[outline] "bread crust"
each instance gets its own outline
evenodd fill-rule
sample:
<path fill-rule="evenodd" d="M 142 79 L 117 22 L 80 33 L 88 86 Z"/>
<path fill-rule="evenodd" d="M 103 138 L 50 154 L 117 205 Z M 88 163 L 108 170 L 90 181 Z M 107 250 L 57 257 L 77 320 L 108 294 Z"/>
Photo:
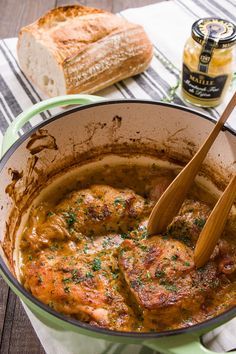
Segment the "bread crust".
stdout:
<path fill-rule="evenodd" d="M 58 7 L 50 11 L 33 23 L 21 29 L 18 42 L 18 54 L 20 65 L 25 74 L 31 77 L 34 82 L 39 82 L 28 69 L 24 62 L 27 55 L 27 49 L 24 47 L 24 56 L 22 53 L 22 42 L 27 35 L 34 39 L 36 45 L 40 45 L 53 58 L 58 69 L 63 72 L 65 83 L 65 92 L 58 91 L 60 94 L 67 93 L 92 93 L 113 83 L 144 71 L 150 62 L 153 54 L 153 50 L 152 45 L 145 32 L 142 26 L 130 23 L 120 16 L 115 15 L 105 11 L 78 5 Z M 39 84 L 40 88 L 45 91 L 45 87 Z M 49 92 L 45 92 L 52 96 Z"/>

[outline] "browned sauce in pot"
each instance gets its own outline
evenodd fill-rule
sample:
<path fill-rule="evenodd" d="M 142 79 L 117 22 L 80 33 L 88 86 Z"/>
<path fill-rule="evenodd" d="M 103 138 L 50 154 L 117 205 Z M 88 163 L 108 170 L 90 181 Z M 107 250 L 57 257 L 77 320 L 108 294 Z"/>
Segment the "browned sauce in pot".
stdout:
<path fill-rule="evenodd" d="M 147 237 L 146 229 L 148 216 L 154 204 L 175 176 L 175 170 L 161 167 L 157 164 L 150 164 L 146 166 L 133 164 L 110 166 L 106 164 L 95 171 L 88 172 L 84 178 L 78 179 L 71 192 L 63 193 L 63 188 L 59 189 L 53 196 L 32 209 L 20 243 L 20 251 L 22 259 L 21 280 L 26 289 L 48 306 L 64 314 L 99 327 L 123 331 L 159 331 L 190 326 L 215 316 L 236 304 L 236 220 L 234 214 L 230 216 L 223 234 L 209 262 L 204 267 L 197 270 L 194 266 L 193 259 L 194 246 L 214 203 L 214 198 L 195 184 L 179 213 L 173 220 L 163 235 Z"/>

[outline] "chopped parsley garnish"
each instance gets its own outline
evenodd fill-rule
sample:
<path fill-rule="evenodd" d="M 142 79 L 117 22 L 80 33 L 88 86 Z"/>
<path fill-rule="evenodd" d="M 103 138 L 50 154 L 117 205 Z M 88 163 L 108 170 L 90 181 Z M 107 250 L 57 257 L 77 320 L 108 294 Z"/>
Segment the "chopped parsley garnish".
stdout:
<path fill-rule="evenodd" d="M 162 237 L 164 240 L 168 240 L 169 236 L 166 234 L 168 233 L 164 234 L 163 233 Z"/>
<path fill-rule="evenodd" d="M 146 229 L 141 235 L 141 239 L 143 239 L 147 238 L 148 234 Z"/>
<path fill-rule="evenodd" d="M 83 251 L 86 255 L 89 249 L 88 244 L 86 243 L 83 250 Z"/>
<path fill-rule="evenodd" d="M 137 284 L 136 281 L 130 281 L 130 284 L 131 288 L 135 288 Z"/>
<path fill-rule="evenodd" d="M 206 220 L 207 219 L 201 218 L 197 218 L 194 220 L 194 224 L 198 226 L 199 228 L 203 228 L 204 224 L 205 226 Z"/>
<path fill-rule="evenodd" d="M 89 271 L 89 272 L 86 273 L 86 278 L 93 278 L 94 277 L 93 273 Z"/>
<path fill-rule="evenodd" d="M 212 283 L 213 284 L 211 284 L 213 289 L 218 287 L 220 283 L 220 280 L 219 279 L 215 279 Z"/>
<path fill-rule="evenodd" d="M 70 287 L 68 286 L 64 288 L 64 292 L 66 293 L 70 293 Z"/>
<path fill-rule="evenodd" d="M 83 202 L 83 198 L 81 197 L 79 198 L 78 198 L 76 202 L 77 204 L 81 204 Z"/>
<path fill-rule="evenodd" d="M 92 265 L 92 269 L 93 271 L 97 271 L 101 269 L 101 260 L 99 258 L 95 258 L 93 261 Z"/>
<path fill-rule="evenodd" d="M 143 285 L 142 280 L 139 278 L 135 279 L 137 280 L 133 280 L 130 282 L 130 286 L 133 288 L 137 288 L 135 287 L 139 286 Z"/>
<path fill-rule="evenodd" d="M 166 281 L 163 281 L 159 283 L 164 286 L 166 289 L 167 290 L 171 291 L 172 292 L 176 292 L 177 290 L 177 289 L 176 285 L 170 283 Z"/>
<path fill-rule="evenodd" d="M 136 281 L 139 286 L 141 286 L 143 283 L 141 279 L 139 278 L 138 277 Z"/>
<path fill-rule="evenodd" d="M 29 255 L 28 259 L 29 259 L 31 262 L 33 258 L 32 255 Z"/>
<path fill-rule="evenodd" d="M 51 211 L 48 211 L 46 215 L 48 216 L 46 217 L 49 217 L 55 214 Z"/>
<path fill-rule="evenodd" d="M 117 273 L 113 272 L 112 274 L 112 278 L 115 279 L 117 279 L 119 277 L 119 273 Z"/>
<path fill-rule="evenodd" d="M 176 292 L 177 290 L 177 289 L 176 285 L 168 284 L 166 284 L 165 287 L 166 289 L 172 292 Z"/>
<path fill-rule="evenodd" d="M 164 277 L 166 275 L 164 271 L 160 270 L 156 270 L 155 275 L 155 277 L 160 278 Z"/>
<path fill-rule="evenodd" d="M 141 245 L 139 246 L 140 248 L 141 249 L 145 252 L 149 251 L 148 250 L 148 246 L 144 245 Z"/>
<path fill-rule="evenodd" d="M 196 270 L 200 273 L 202 273 L 206 270 L 205 266 L 199 268 Z"/>
<path fill-rule="evenodd" d="M 49 247 L 51 251 L 55 251 L 59 249 L 59 246 L 56 244 L 54 244 Z"/>
<path fill-rule="evenodd" d="M 102 244 L 102 247 L 105 248 L 110 245 L 111 241 L 111 239 L 109 238 L 107 239 L 105 239 Z"/>
<path fill-rule="evenodd" d="M 72 275 L 71 281 L 72 280 L 75 284 L 82 283 L 80 282 L 84 281 L 84 277 L 80 276 L 79 277 L 78 270 L 79 269 L 73 269 L 71 273 Z"/>
<path fill-rule="evenodd" d="M 182 242 L 186 245 L 190 247 L 192 246 L 192 242 L 190 237 L 185 235 L 181 235 L 177 237 L 173 237 L 176 239 Z"/>
<path fill-rule="evenodd" d="M 171 256 L 171 260 L 175 261 L 180 257 L 176 254 Z"/>
<path fill-rule="evenodd" d="M 63 278 L 62 281 L 63 283 L 67 283 L 72 281 L 72 278 Z"/>
<path fill-rule="evenodd" d="M 68 211 L 70 212 L 64 212 L 63 215 L 66 221 L 68 227 L 71 228 L 74 224 L 76 222 L 77 218 L 76 214 L 74 212 Z"/>
<path fill-rule="evenodd" d="M 63 280 L 61 281 L 65 284 L 73 282 L 74 284 L 78 284 L 86 280 L 87 277 L 87 279 L 92 278 L 94 277 L 93 273 L 89 271 L 89 272 L 86 273 L 85 276 L 79 276 L 78 269 L 73 269 L 71 272 L 71 277 L 61 279 Z M 68 288 L 67 286 L 64 290 Z M 67 292 L 69 292 L 68 290 Z"/>
<path fill-rule="evenodd" d="M 122 257 L 127 250 L 126 248 L 120 250 L 120 254 Z"/>
<path fill-rule="evenodd" d="M 190 266 L 190 263 L 188 262 L 184 262 L 184 265 L 188 267 Z"/>
<path fill-rule="evenodd" d="M 121 236 L 124 240 L 125 239 L 129 238 L 130 235 L 126 233 L 122 233 Z"/>
<path fill-rule="evenodd" d="M 118 206 L 116 205 L 122 205 L 124 208 L 126 205 L 126 200 L 120 197 L 116 197 L 118 198 L 115 198 L 114 203 L 114 205 Z"/>
<path fill-rule="evenodd" d="M 73 269 L 71 273 L 72 275 L 72 277 L 77 277 L 78 275 L 78 269 Z"/>

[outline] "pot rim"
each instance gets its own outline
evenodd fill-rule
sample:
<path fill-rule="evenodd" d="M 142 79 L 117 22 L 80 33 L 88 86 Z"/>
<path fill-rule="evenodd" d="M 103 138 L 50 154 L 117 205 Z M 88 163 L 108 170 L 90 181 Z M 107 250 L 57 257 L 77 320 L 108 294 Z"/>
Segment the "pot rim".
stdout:
<path fill-rule="evenodd" d="M 235 306 L 224 312 L 210 319 L 195 325 L 183 328 L 158 332 L 128 332 L 116 331 L 97 327 L 66 316 L 54 310 L 37 299 L 37 298 L 30 294 L 12 274 L 6 265 L 0 254 L 0 270 L 19 292 L 31 302 L 45 312 L 46 312 L 60 320 L 78 328 L 105 335 L 110 336 L 131 338 L 138 339 L 152 339 L 181 334 L 191 333 L 197 331 L 203 331 L 210 327 L 217 327 L 217 324 L 221 324 L 235 317 L 236 313 L 236 306 Z M 188 112 L 196 115 L 196 117 L 205 119 L 215 124 L 216 120 L 209 116 L 191 108 L 169 103 L 150 100 L 138 99 L 111 99 L 95 103 L 88 104 L 73 108 L 61 113 L 54 115 L 46 120 L 36 125 L 28 132 L 20 137 L 9 149 L 0 160 L 0 174 L 8 160 L 18 147 L 34 132 L 40 128 L 44 127 L 49 123 L 75 112 L 93 107 L 104 105 L 131 103 L 137 103 L 163 106 Z M 228 126 L 224 126 L 223 131 L 227 131 L 236 137 L 236 130 Z"/>

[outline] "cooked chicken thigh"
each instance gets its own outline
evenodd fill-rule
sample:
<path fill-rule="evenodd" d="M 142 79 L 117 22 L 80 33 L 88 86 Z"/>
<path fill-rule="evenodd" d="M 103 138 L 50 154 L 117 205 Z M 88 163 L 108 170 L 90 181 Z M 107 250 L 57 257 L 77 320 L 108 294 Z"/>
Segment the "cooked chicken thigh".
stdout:
<path fill-rule="evenodd" d="M 22 280 L 25 287 L 37 298 L 57 311 L 96 326 L 123 331 L 154 331 L 179 328 L 200 322 L 224 310 L 223 305 L 228 308 L 236 303 L 236 247 L 227 238 L 230 232 L 218 244 L 210 260 L 205 267 L 197 270 L 193 262 L 194 246 L 210 212 L 210 206 L 197 200 L 186 199 L 179 213 L 173 220 L 163 235 L 147 236 L 147 220 L 154 203 L 169 184 L 173 178 L 170 173 L 166 178 L 162 175 L 154 179 L 141 196 L 131 189 L 124 189 L 107 185 L 92 185 L 88 188 L 70 193 L 56 205 L 43 204 L 32 211 L 21 241 L 21 251 L 23 255 Z"/>

